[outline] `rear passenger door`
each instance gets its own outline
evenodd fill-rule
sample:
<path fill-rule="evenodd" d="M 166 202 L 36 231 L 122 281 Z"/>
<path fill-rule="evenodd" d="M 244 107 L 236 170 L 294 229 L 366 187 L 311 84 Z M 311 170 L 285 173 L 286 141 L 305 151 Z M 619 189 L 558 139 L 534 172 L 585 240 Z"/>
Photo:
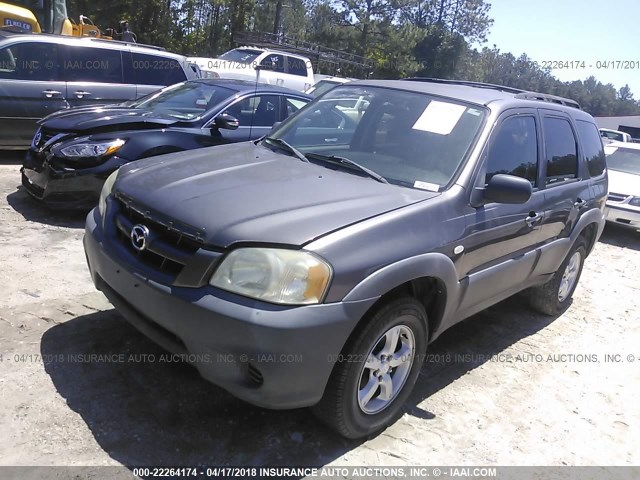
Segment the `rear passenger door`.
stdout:
<path fill-rule="evenodd" d="M 289 56 L 286 56 L 286 75 L 283 86 L 296 90 L 304 91 L 311 87 L 311 85 L 307 77 L 307 66 L 305 60 Z"/>
<path fill-rule="evenodd" d="M 577 133 L 574 125 L 568 115 L 561 112 L 549 110 L 540 110 L 544 143 L 544 155 L 542 165 L 542 178 L 544 182 L 545 194 L 545 210 L 541 233 L 543 242 L 549 242 L 559 238 L 568 237 L 579 218 L 586 210 L 592 201 L 592 197 L 589 187 L 589 182 L 579 181 L 589 177 L 585 162 L 578 162 L 578 150 Z"/>
<path fill-rule="evenodd" d="M 143 53 L 131 52 L 131 69 L 132 83 L 137 84 L 136 98 L 139 98 L 155 91 L 163 87 L 182 82 L 187 79 L 181 64 L 177 60 L 156 55 Z"/>
<path fill-rule="evenodd" d="M 135 85 L 125 83 L 123 76 L 123 56 L 121 50 L 93 47 L 95 46 L 66 46 L 63 67 L 66 80 L 66 97 L 68 102 L 72 107 L 99 104 L 113 104 L 135 99 L 136 91 Z"/>
<path fill-rule="evenodd" d="M 26 147 L 30 144 L 37 127 L 36 121 L 58 110 L 68 107 L 65 97 L 65 85 L 60 69 L 59 45 L 55 43 L 35 42 L 20 42 L 0 48 L 0 147 Z"/>
<path fill-rule="evenodd" d="M 540 232 L 544 209 L 544 190 L 539 188 L 540 172 L 538 167 L 541 142 L 539 121 L 534 109 L 511 110 L 499 119 L 483 156 L 483 164 L 475 183 L 476 187 L 486 185 L 492 176 L 499 174 L 508 174 L 528 179 L 532 183 L 533 193 L 529 201 L 523 204 L 489 203 L 474 209 L 465 216 L 466 233 L 462 244 L 465 254 L 459 271 L 461 278 L 468 277 L 467 291 L 460 307 L 460 311 L 468 310 L 501 296 L 526 282 L 531 274 L 536 258 L 535 251 L 541 240 Z"/>

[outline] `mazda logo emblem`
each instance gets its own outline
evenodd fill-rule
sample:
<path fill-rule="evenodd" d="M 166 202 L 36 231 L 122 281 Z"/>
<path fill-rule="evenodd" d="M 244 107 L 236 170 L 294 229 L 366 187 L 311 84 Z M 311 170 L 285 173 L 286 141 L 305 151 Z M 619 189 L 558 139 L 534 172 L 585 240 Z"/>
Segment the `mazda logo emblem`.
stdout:
<path fill-rule="evenodd" d="M 149 229 L 145 225 L 137 224 L 132 229 L 130 235 L 132 245 L 136 250 L 141 251 L 146 249 L 150 233 Z"/>

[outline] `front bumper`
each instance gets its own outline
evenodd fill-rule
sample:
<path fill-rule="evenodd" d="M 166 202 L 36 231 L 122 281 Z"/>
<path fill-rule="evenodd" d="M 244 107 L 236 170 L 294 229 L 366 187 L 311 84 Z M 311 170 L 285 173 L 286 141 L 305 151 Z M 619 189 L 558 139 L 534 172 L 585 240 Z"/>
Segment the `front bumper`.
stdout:
<path fill-rule="evenodd" d="M 640 208 L 636 208 L 632 206 L 621 206 L 607 202 L 605 210 L 605 214 L 606 220 L 617 224 L 629 226 L 637 229 L 640 228 Z"/>
<path fill-rule="evenodd" d="M 194 365 L 203 377 L 249 403 L 268 408 L 280 409 L 310 406 L 320 401 L 338 354 L 359 320 L 376 300 L 303 306 L 279 306 L 245 298 L 208 286 L 196 288 L 170 286 L 157 282 L 125 257 L 118 254 L 102 231 L 98 211 L 94 208 L 87 217 L 84 244 L 91 275 L 96 287 L 102 291 L 121 314 L 140 331 L 171 352 L 185 355 L 185 360 Z"/>
<path fill-rule="evenodd" d="M 22 176 L 22 185 L 31 196 L 53 208 L 90 209 L 97 205 L 103 183 L 110 174 L 129 161 L 115 156 L 110 158 L 103 163 L 92 167 L 67 170 L 57 168 L 51 165 L 56 163 L 56 158 L 44 161 L 33 148 L 27 152 L 21 172 Z"/>

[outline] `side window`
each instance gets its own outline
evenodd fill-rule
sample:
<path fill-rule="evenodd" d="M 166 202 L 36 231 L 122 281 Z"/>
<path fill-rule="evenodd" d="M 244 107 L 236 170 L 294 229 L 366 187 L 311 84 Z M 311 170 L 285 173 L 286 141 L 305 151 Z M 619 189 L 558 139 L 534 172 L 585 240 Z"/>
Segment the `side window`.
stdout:
<path fill-rule="evenodd" d="M 547 164 L 546 181 L 547 185 L 563 181 L 577 177 L 577 146 L 575 137 L 570 124 L 566 119 L 554 117 L 545 117 L 543 120 L 543 128 L 545 139 L 545 156 Z"/>
<path fill-rule="evenodd" d="M 0 78 L 5 79 L 17 79 L 18 71 L 18 46 L 11 46 L 0 49 Z"/>
<path fill-rule="evenodd" d="M 174 59 L 146 54 L 136 53 L 132 53 L 132 65 L 136 84 L 145 85 L 150 85 L 169 86 L 186 80 L 186 76 L 179 62 Z"/>
<path fill-rule="evenodd" d="M 112 83 L 123 83 L 123 78 L 122 61 L 120 51 L 116 50 L 87 47 L 68 47 L 67 51 L 68 55 L 63 64 L 66 80 L 70 82 L 89 82 Z"/>
<path fill-rule="evenodd" d="M 260 63 L 263 66 L 268 67 L 270 71 L 278 72 L 283 73 L 285 70 L 284 63 L 284 59 L 282 55 L 275 54 L 271 54 L 264 58 Z"/>
<path fill-rule="evenodd" d="M 0 78 L 7 79 L 42 81 L 51 81 L 60 80 L 58 54 L 58 45 L 53 43 L 28 42 L 17 44 L 0 49 Z"/>
<path fill-rule="evenodd" d="M 588 169 L 590 176 L 594 177 L 602 174 L 606 166 L 605 154 L 604 153 L 603 148 L 596 125 L 586 121 L 577 120 L 576 123 L 579 137 L 582 143 L 583 148 Z"/>
<path fill-rule="evenodd" d="M 286 97 L 286 115 L 283 119 L 294 113 L 307 104 L 308 102 L 295 98 Z"/>
<path fill-rule="evenodd" d="M 279 97 L 274 95 L 259 95 L 240 100 L 227 108 L 224 112 L 233 116 L 239 120 L 241 126 L 260 126 L 271 127 L 278 119 L 278 111 Z"/>
<path fill-rule="evenodd" d="M 491 143 L 488 154 L 485 180 L 486 184 L 495 174 L 508 174 L 528 179 L 535 187 L 537 174 L 537 160 L 538 156 L 536 122 L 533 116 L 515 116 L 507 119 L 500 125 Z"/>
<path fill-rule="evenodd" d="M 289 74 L 305 77 L 307 76 L 307 66 L 305 61 L 301 59 L 287 56 L 287 70 Z"/>

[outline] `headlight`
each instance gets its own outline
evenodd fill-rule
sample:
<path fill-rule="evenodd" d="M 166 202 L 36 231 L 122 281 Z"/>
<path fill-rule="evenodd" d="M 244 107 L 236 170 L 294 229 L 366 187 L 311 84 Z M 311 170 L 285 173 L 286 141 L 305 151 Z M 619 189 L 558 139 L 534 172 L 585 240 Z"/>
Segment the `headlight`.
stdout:
<path fill-rule="evenodd" d="M 119 169 L 111 173 L 104 183 L 100 194 L 98 206 L 99 212 L 102 218 L 104 219 L 106 208 L 106 199 L 111 193 L 114 184 L 116 180 L 119 173 Z"/>
<path fill-rule="evenodd" d="M 66 157 L 73 158 L 92 158 L 104 156 L 111 154 L 118 150 L 125 142 L 125 140 L 119 139 L 101 142 L 83 142 L 64 147 L 59 150 L 60 154 Z"/>
<path fill-rule="evenodd" d="M 629 202 L 629 204 L 633 206 L 640 207 L 640 197 L 633 197 Z"/>
<path fill-rule="evenodd" d="M 217 269 L 210 281 L 212 286 L 257 299 L 280 304 L 315 304 L 321 301 L 326 291 L 331 275 L 331 269 L 326 262 L 309 252 L 270 248 L 243 248 L 231 252 Z"/>

